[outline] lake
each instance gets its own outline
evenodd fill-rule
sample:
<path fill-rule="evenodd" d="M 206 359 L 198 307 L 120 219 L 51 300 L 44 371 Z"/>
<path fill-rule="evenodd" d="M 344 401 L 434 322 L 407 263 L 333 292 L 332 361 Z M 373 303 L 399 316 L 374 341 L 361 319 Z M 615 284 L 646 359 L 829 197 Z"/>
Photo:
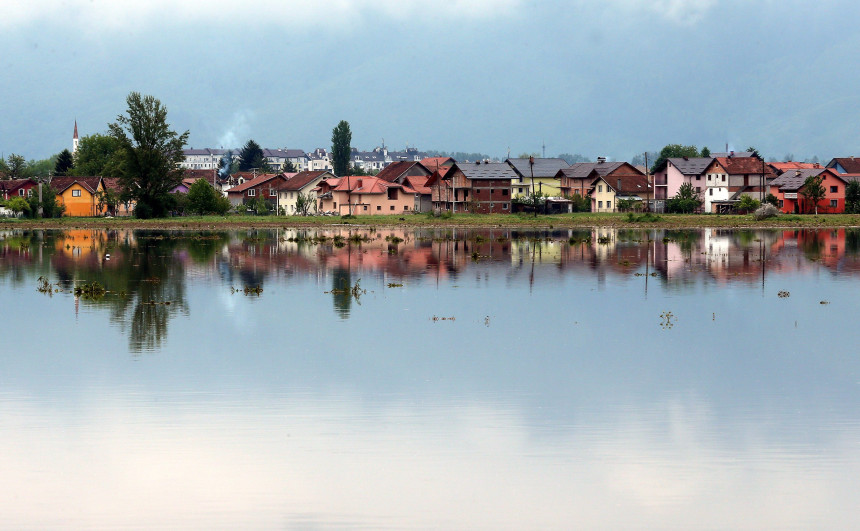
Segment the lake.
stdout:
<path fill-rule="evenodd" d="M 118 230 L 8 231 L 0 233 L 0 298 L 5 331 L 0 350 L 0 529 L 272 529 L 716 529 L 842 529 L 860 527 L 860 329 L 857 310 L 860 293 L 860 230 L 569 230 L 361 229 L 338 227 L 321 230 L 255 230 L 199 232 Z"/>

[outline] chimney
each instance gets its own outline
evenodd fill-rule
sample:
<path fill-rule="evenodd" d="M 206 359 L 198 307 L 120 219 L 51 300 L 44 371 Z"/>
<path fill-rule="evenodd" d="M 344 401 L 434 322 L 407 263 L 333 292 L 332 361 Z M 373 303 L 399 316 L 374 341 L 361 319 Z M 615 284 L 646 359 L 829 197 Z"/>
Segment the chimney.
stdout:
<path fill-rule="evenodd" d="M 729 156 L 729 157 L 733 157 L 735 152 L 734 151 L 735 150 L 730 151 Z"/>
<path fill-rule="evenodd" d="M 598 164 L 601 164 L 606 162 L 606 157 L 597 157 L 597 160 Z"/>
<path fill-rule="evenodd" d="M 796 175 L 798 178 L 801 174 L 801 170 L 800 169 L 796 169 Z"/>

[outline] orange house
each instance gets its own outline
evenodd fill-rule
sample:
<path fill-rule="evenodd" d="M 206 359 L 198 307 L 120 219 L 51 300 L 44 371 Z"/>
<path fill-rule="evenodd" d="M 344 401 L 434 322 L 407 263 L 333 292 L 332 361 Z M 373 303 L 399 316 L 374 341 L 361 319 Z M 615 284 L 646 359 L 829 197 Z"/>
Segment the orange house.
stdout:
<path fill-rule="evenodd" d="M 101 177 L 54 177 L 51 182 L 51 186 L 57 194 L 57 200 L 65 206 L 64 216 L 81 217 L 92 217 L 104 214 L 105 208 L 99 208 L 97 194 L 104 191 L 104 186 Z"/>
<path fill-rule="evenodd" d="M 324 212 L 334 212 L 340 215 L 344 215 L 350 213 L 354 215 L 369 215 L 400 214 L 413 212 L 415 208 L 416 196 L 416 191 L 406 185 L 386 181 L 373 176 L 349 176 L 351 177 L 332 178 L 321 181 L 318 189 L 319 209 Z"/>
<path fill-rule="evenodd" d="M 828 168 L 806 168 L 786 171 L 770 183 L 770 192 L 777 197 L 779 211 L 786 213 L 813 213 L 817 207 L 803 196 L 803 189 L 806 179 L 810 177 L 821 177 L 825 195 L 823 199 L 818 202 L 817 209 L 818 213 L 843 213 L 845 208 L 845 187 L 850 180 L 846 176 Z"/>

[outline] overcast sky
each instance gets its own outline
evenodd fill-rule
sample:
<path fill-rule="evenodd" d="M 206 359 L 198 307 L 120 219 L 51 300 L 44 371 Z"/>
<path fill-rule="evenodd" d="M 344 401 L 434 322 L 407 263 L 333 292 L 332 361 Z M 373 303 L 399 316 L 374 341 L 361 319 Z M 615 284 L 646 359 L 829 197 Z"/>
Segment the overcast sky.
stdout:
<path fill-rule="evenodd" d="M 495 156 L 540 150 L 544 141 L 548 157 L 565 152 L 623 160 L 670 143 L 708 145 L 712 151 L 753 145 L 770 158 L 792 153 L 797 158 L 860 155 L 860 102 L 857 61 L 860 56 L 860 3 L 855 1 L 743 0 L 576 0 L 572 1 L 482 0 L 247 0 L 238 3 L 221 0 L 33 0 L 0 3 L 0 65 L 4 74 L 0 89 L 0 152 L 38 160 L 69 147 L 75 118 L 81 135 L 105 132 L 107 124 L 123 111 L 130 90 L 154 95 L 168 107 L 168 119 L 176 130 L 190 130 L 190 147 L 237 147 L 251 137 L 265 147 L 311 149 L 330 146 L 331 130 L 341 118 L 350 121 L 354 146 L 368 150 L 384 142 L 390 147 L 483 152 Z"/>

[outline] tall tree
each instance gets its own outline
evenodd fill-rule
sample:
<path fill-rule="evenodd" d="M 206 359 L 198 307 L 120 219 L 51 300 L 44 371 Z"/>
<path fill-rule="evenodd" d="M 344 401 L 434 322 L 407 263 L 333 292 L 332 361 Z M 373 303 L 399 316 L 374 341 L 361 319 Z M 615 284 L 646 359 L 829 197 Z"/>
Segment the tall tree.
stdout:
<path fill-rule="evenodd" d="M 297 169 L 296 169 L 294 164 L 288 159 L 282 164 L 281 168 L 281 172 L 286 173 L 293 173 L 297 172 Z"/>
<path fill-rule="evenodd" d="M 249 171 L 256 168 L 262 170 L 266 162 L 262 149 L 254 140 L 250 139 L 241 150 L 239 158 L 239 171 Z"/>
<path fill-rule="evenodd" d="M 695 145 L 686 146 L 679 144 L 671 144 L 665 146 L 660 152 L 651 169 L 651 173 L 656 173 L 661 170 L 662 170 L 669 158 L 684 157 L 699 157 L 700 153 Z"/>
<path fill-rule="evenodd" d="M 101 134 L 95 134 L 81 137 L 78 148 L 74 156 L 74 166 L 68 173 L 75 176 L 88 176 L 119 177 L 123 176 L 124 154 L 119 141 L 112 136 Z"/>
<path fill-rule="evenodd" d="M 819 175 L 820 176 L 811 176 L 807 177 L 801 190 L 800 193 L 807 201 L 813 205 L 816 217 L 818 213 L 817 209 L 819 201 L 825 197 L 825 190 L 822 184 L 823 182 L 823 176 Z"/>
<path fill-rule="evenodd" d="M 703 147 L 700 152 L 700 156 L 703 157 L 709 157 L 711 156 L 711 152 L 709 148 L 707 146 L 703 146 Z"/>
<path fill-rule="evenodd" d="M 71 153 L 67 148 L 58 154 L 54 169 L 54 176 L 65 176 L 74 165 L 73 157 Z"/>
<path fill-rule="evenodd" d="M 22 156 L 17 154 L 10 154 L 7 159 L 6 166 L 6 172 L 9 179 L 17 179 L 27 177 L 26 173 L 28 166 L 26 159 Z"/>
<path fill-rule="evenodd" d="M 853 213 L 855 214 L 860 213 L 860 181 L 851 180 L 847 185 L 845 189 L 845 211 L 848 213 Z"/>
<path fill-rule="evenodd" d="M 350 170 L 351 142 L 352 137 L 349 122 L 342 120 L 333 128 L 332 135 L 332 159 L 333 173 L 337 176 L 344 176 L 348 174 Z"/>
<path fill-rule="evenodd" d="M 183 159 L 182 151 L 189 135 L 189 131 L 179 134 L 172 130 L 167 121 L 167 109 L 154 96 L 131 92 L 127 98 L 127 115 L 117 115 L 117 121 L 109 125 L 110 133 L 120 143 L 126 172 L 120 179 L 124 195 L 136 201 L 135 215 L 142 218 L 166 216 L 171 201 L 170 191 L 181 183 L 184 171 L 177 166 Z"/>

